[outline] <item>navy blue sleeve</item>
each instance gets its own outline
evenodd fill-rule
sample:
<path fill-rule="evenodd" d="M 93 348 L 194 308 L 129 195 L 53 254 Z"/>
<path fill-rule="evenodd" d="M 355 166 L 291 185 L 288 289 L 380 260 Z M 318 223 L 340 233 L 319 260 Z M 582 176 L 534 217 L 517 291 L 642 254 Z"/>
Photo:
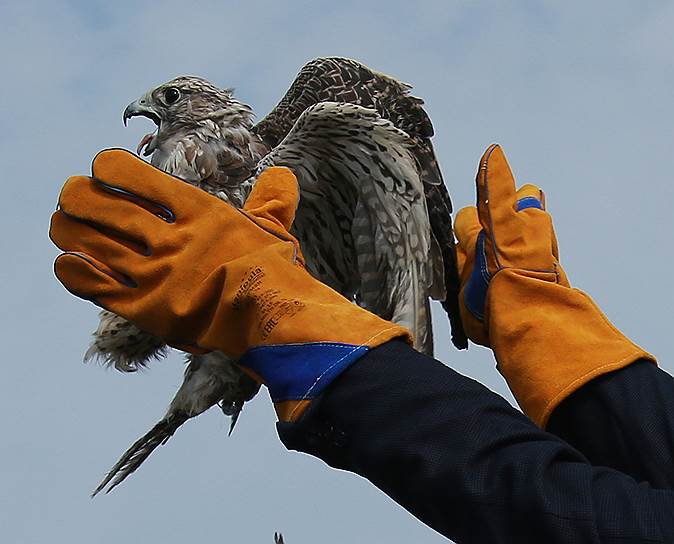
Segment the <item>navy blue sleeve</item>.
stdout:
<path fill-rule="evenodd" d="M 649 482 L 655 488 L 674 489 L 674 378 L 649 361 L 640 361 L 625 368 L 602 376 L 590 382 L 570 396 L 556 409 L 549 421 L 548 430 L 562 438 L 585 455 L 592 464 L 611 467 L 630 475 L 637 480 Z"/>
<path fill-rule="evenodd" d="M 651 488 L 616 470 L 591 465 L 588 459 L 557 436 L 542 431 L 498 395 L 431 358 L 414 351 L 402 342 L 392 341 L 372 351 L 345 372 L 313 404 L 298 423 L 278 423 L 279 434 L 286 447 L 316 456 L 330 465 L 362 475 L 431 528 L 459 543 L 483 543 L 544 542 L 583 543 L 674 542 L 674 492 Z"/>

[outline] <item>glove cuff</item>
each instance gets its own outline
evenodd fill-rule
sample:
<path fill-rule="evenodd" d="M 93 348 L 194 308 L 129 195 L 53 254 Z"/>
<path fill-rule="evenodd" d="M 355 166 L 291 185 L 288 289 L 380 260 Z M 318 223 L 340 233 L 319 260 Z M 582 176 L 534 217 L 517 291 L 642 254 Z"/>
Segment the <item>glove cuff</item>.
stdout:
<path fill-rule="evenodd" d="M 544 429 L 553 410 L 567 397 L 586 383 L 603 374 L 617 370 L 641 359 L 656 362 L 655 357 L 632 342 L 614 327 L 589 296 L 578 290 L 555 283 L 554 274 L 512 269 L 506 269 L 497 273 L 491 280 L 488 295 L 489 337 L 501 372 L 522 409 L 538 425 Z"/>
<path fill-rule="evenodd" d="M 358 345 L 335 342 L 313 342 L 307 343 L 259 346 L 248 350 L 239 362 L 241 366 L 263 381 L 268 388 L 280 421 L 295 421 L 299 419 L 314 398 L 321 394 L 338 376 L 372 349 L 392 339 L 402 337 L 409 342 L 409 333 L 406 329 L 382 320 L 384 328 L 378 331 L 363 344 Z"/>

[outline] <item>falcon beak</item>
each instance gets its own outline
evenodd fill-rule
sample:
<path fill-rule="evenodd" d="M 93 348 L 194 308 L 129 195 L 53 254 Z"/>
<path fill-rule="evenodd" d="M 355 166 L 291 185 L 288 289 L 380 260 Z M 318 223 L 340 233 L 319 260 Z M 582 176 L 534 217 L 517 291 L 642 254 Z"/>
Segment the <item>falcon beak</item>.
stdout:
<path fill-rule="evenodd" d="M 123 115 L 123 122 L 126 127 L 127 125 L 128 119 L 138 116 L 143 116 L 152 120 L 159 127 L 161 123 L 161 119 L 157 112 L 149 105 L 147 99 L 142 98 L 129 104 L 125 109 Z"/>
<path fill-rule="evenodd" d="M 145 156 L 151 155 L 157 147 L 157 136 L 161 127 L 161 118 L 157 111 L 152 107 L 150 99 L 146 95 L 141 98 L 129 104 L 125 109 L 123 115 L 123 120 L 125 127 L 129 118 L 141 116 L 151 119 L 157 125 L 157 129 L 151 133 L 144 136 L 137 148 L 136 152 L 140 155 L 141 153 Z"/>

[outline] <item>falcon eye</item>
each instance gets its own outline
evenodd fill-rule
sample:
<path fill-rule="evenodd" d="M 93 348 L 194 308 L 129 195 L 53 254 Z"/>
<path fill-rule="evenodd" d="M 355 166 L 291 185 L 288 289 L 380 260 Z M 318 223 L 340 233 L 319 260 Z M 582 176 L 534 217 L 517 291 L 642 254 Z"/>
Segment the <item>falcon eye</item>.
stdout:
<path fill-rule="evenodd" d="M 168 105 L 175 103 L 180 97 L 180 92 L 175 88 L 172 87 L 167 89 L 164 92 L 164 97 Z"/>

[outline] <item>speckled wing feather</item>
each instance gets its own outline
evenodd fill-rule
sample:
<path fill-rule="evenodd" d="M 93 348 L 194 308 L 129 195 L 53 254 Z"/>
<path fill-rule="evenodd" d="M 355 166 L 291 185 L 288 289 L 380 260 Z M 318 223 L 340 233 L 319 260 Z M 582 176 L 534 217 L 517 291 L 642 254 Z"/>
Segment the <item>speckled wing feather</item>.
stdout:
<path fill-rule="evenodd" d="M 378 115 L 376 111 L 351 104 L 323 102 L 306 109 L 284 140 L 259 163 L 258 173 L 270 165 L 286 165 L 296 174 L 300 187 L 300 201 L 293 229 L 301 243 L 309 270 L 320 279 L 374 313 L 410 328 L 415 337 L 417 348 L 432 354 L 432 332 L 428 297 L 435 285 L 443 283 L 443 276 L 435 277 L 434 261 L 441 261 L 440 255 L 433 246 L 424 192 L 415 161 L 410 151 L 413 143 L 406 133 Z"/>
<path fill-rule="evenodd" d="M 329 101 L 354 104 L 373 109 L 408 135 L 411 142 L 410 150 L 418 165 L 425 195 L 432 234 L 442 253 L 445 294 L 443 306 L 448 314 L 452 329 L 452 341 L 460 349 L 467 348 L 467 340 L 461 323 L 458 302 L 459 280 L 451 218 L 452 207 L 450 198 L 442 177 L 431 141 L 434 131 L 431 121 L 423 107 L 423 100 L 410 95 L 411 86 L 384 74 L 375 71 L 354 60 L 336 57 L 316 59 L 304 66 L 279 104 L 252 129 L 271 148 L 276 147 L 287 134 L 304 111 L 316 103 Z"/>

